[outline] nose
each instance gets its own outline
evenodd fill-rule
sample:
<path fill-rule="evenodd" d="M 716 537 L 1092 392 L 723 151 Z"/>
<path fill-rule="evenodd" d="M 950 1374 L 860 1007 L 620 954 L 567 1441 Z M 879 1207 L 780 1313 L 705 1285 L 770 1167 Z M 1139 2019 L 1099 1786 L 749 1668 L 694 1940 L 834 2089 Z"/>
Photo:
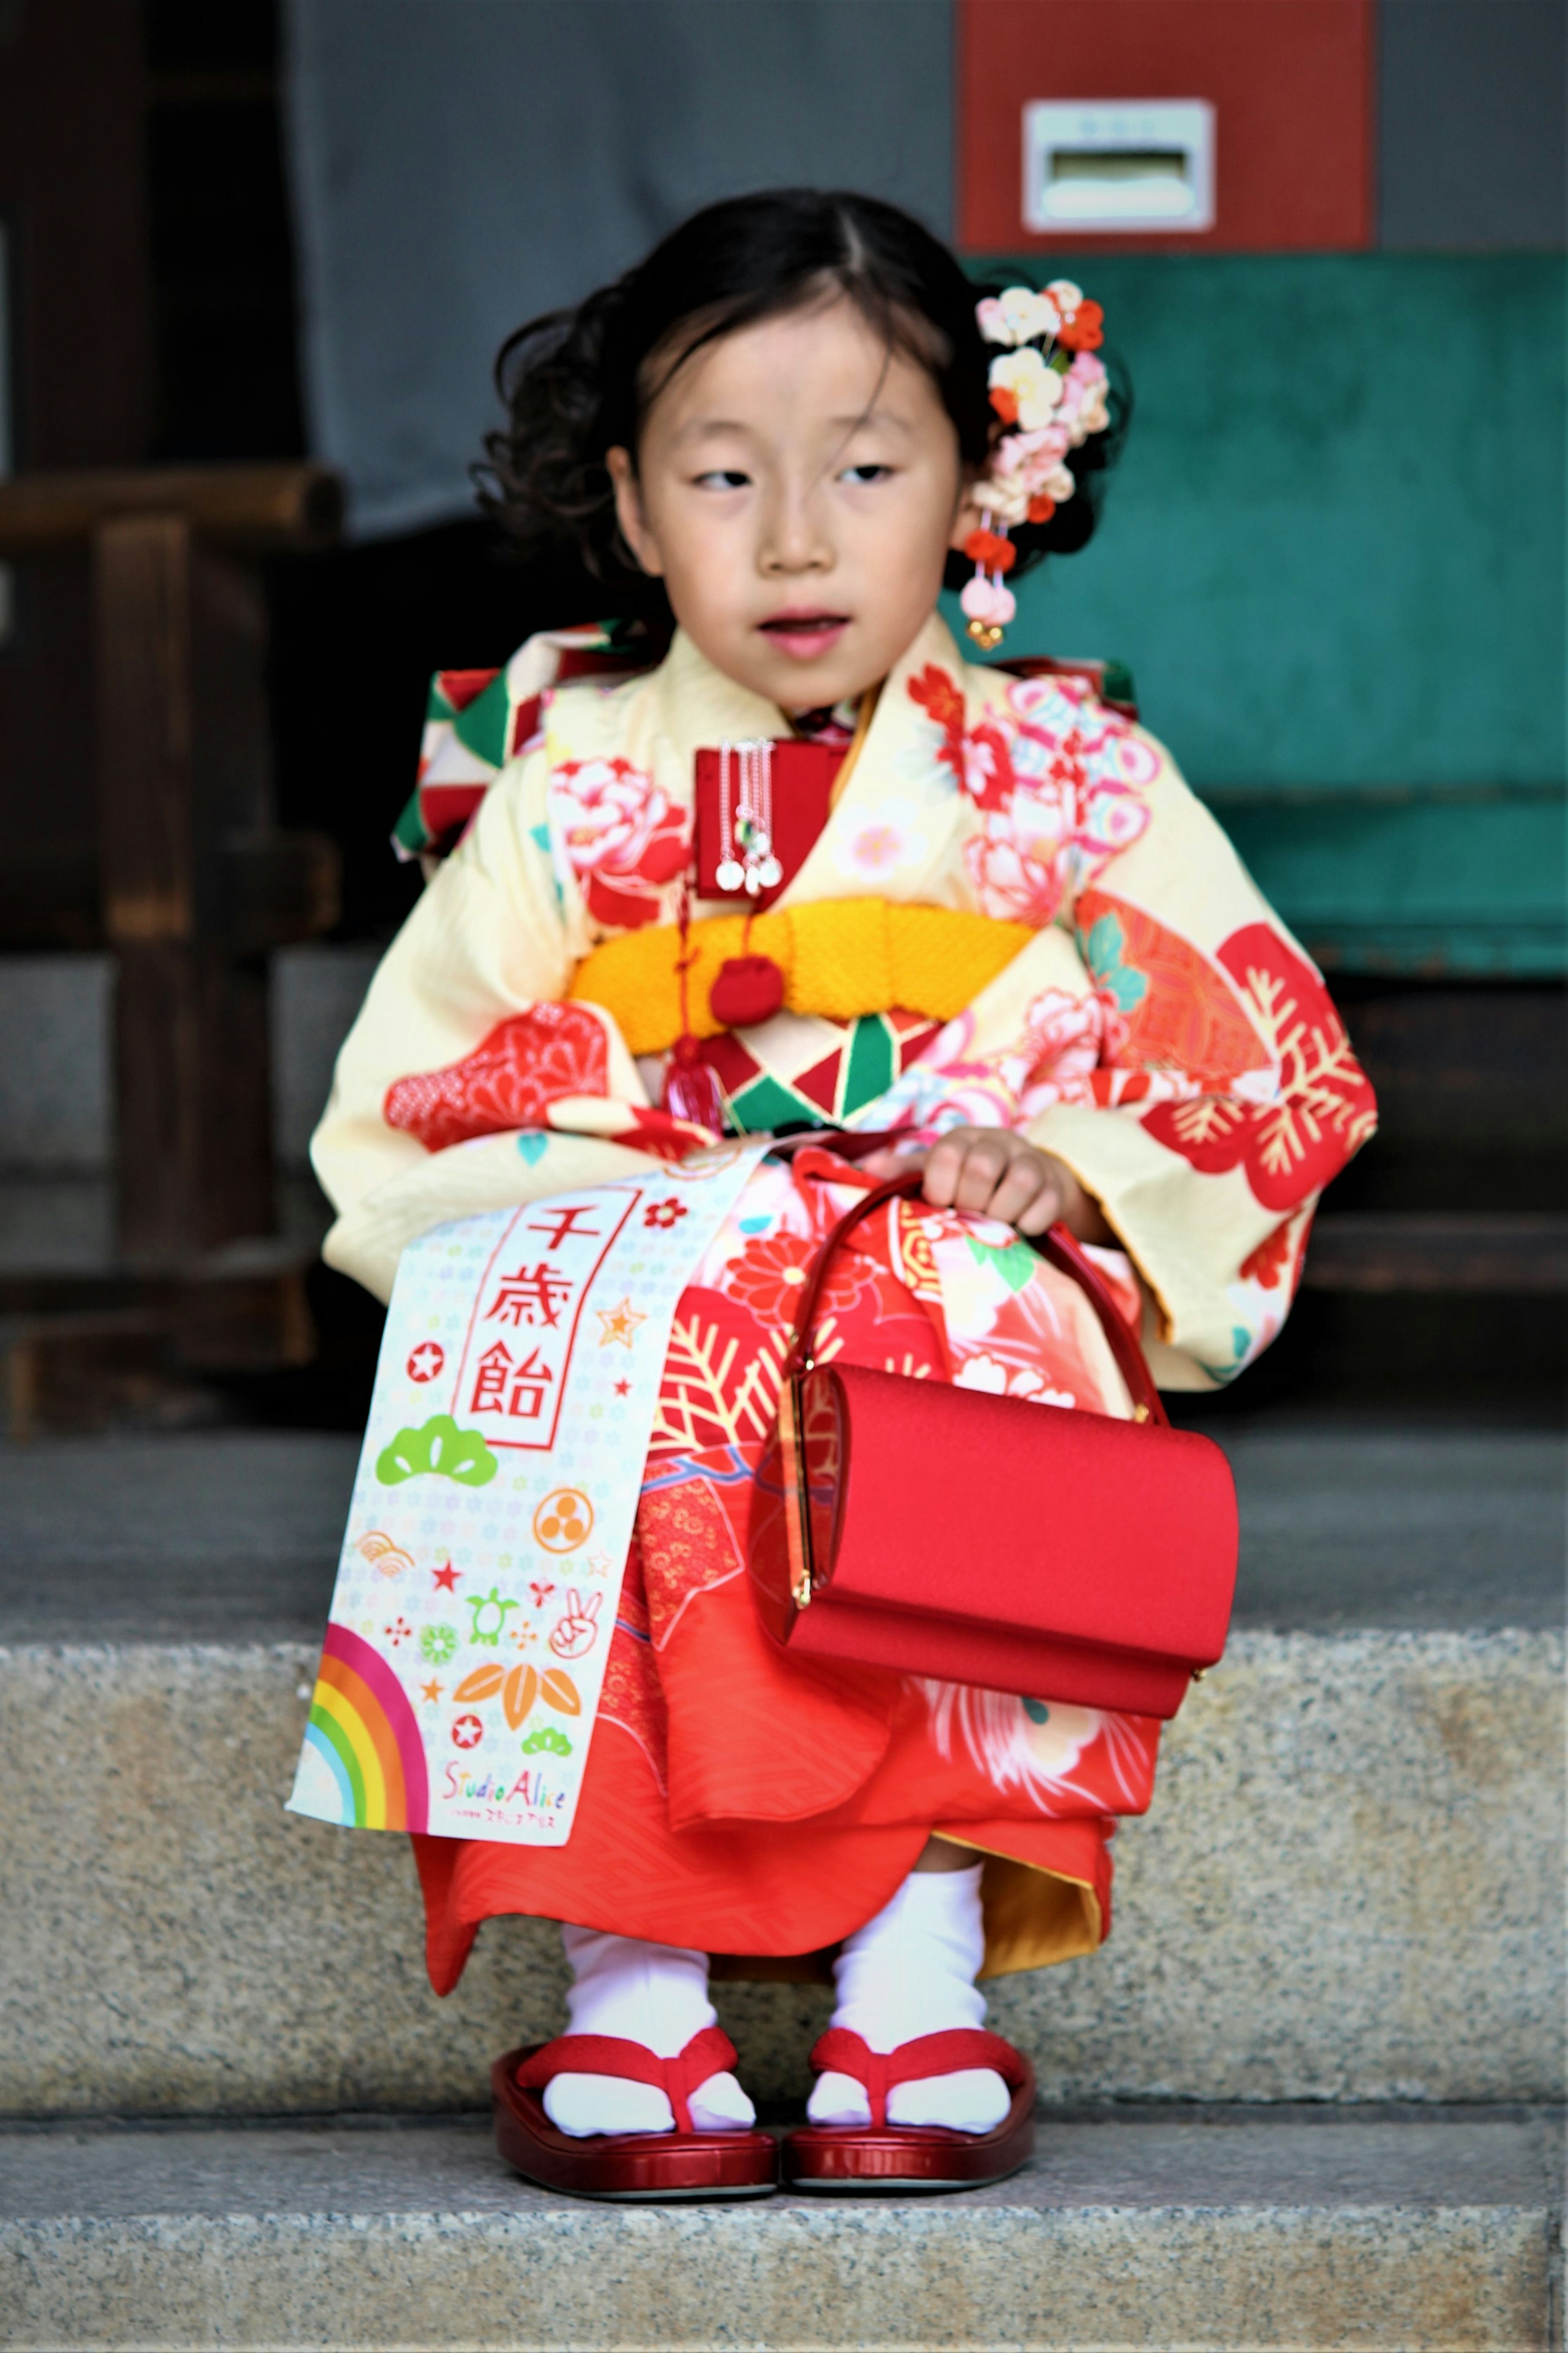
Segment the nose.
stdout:
<path fill-rule="evenodd" d="M 767 577 L 784 578 L 815 575 L 832 570 L 834 552 L 819 498 L 808 485 L 779 485 L 763 515 L 758 551 L 759 568 Z"/>

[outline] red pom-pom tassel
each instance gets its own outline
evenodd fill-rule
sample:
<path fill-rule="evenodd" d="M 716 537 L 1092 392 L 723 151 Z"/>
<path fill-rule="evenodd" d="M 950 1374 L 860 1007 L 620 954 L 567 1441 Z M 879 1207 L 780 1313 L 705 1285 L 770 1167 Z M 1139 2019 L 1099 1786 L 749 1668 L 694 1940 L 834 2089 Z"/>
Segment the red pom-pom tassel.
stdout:
<path fill-rule="evenodd" d="M 710 1000 L 713 1017 L 726 1028 L 731 1029 L 756 1025 L 770 1019 L 784 1006 L 784 976 L 779 965 L 768 955 L 750 955 L 725 960 L 711 987 Z"/>

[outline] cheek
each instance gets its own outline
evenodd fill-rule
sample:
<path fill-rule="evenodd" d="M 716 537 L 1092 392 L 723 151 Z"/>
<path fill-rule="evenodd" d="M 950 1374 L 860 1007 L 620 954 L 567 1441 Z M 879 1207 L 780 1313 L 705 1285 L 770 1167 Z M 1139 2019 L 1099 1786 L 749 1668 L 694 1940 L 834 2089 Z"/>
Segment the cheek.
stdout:
<path fill-rule="evenodd" d="M 738 591 L 749 567 L 749 544 L 743 527 L 731 519 L 679 512 L 664 518 L 663 528 L 657 532 L 668 593 L 677 608 L 700 614 L 718 621 L 735 607 Z"/>
<path fill-rule="evenodd" d="M 944 481 L 925 480 L 910 486 L 909 494 L 897 501 L 866 535 L 865 550 L 891 591 L 904 602 L 931 599 L 940 586 L 953 529 L 956 488 Z"/>

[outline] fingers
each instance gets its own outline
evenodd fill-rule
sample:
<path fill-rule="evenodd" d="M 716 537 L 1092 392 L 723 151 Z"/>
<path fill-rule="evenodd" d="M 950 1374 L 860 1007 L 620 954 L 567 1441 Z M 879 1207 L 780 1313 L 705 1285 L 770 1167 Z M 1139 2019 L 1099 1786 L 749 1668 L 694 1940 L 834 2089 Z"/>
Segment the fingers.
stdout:
<path fill-rule="evenodd" d="M 957 1127 L 948 1132 L 931 1149 L 926 1166 L 924 1198 L 935 1206 L 984 1210 L 1011 1156 L 1007 1139 L 1000 1133 Z"/>
<path fill-rule="evenodd" d="M 963 1166 L 964 1145 L 963 1133 L 954 1131 L 942 1137 L 926 1155 L 923 1198 L 933 1206 L 949 1207 L 952 1205 Z"/>
<path fill-rule="evenodd" d="M 928 1155 L 924 1150 L 900 1151 L 894 1147 L 885 1147 L 866 1156 L 858 1164 L 861 1170 L 879 1181 L 914 1170 L 919 1171 L 925 1166 Z"/>
<path fill-rule="evenodd" d="M 1062 1216 L 1062 1190 L 1058 1169 L 1046 1155 L 1017 1158 L 991 1202 L 989 1215 L 1014 1226 L 1021 1234 L 1032 1236 L 1043 1233 Z"/>
<path fill-rule="evenodd" d="M 1004 1131 L 952 1129 L 931 1150 L 926 1165 L 925 1198 L 935 1205 L 990 1215 L 1027 1233 L 1041 1233 L 1061 1214 L 1064 1173 L 1052 1157 Z"/>

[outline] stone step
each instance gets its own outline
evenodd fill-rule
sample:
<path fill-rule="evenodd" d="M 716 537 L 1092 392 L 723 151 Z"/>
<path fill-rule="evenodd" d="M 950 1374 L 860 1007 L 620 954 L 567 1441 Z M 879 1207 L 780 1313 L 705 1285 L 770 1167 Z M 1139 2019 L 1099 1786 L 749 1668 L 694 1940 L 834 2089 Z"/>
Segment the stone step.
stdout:
<path fill-rule="evenodd" d="M 1563 2090 L 1563 1833 L 1560 1455 L 1555 1441 L 1524 1433 L 1317 1428 L 1227 1434 L 1243 1494 L 1244 1575 L 1231 1652 L 1172 1726 L 1152 1813 L 1120 1835 L 1116 1931 L 1100 1957 L 993 1987 L 993 2022 L 1032 2052 L 1046 2098 L 1541 2100 Z M 411 1857 L 402 1838 L 338 1831 L 284 1814 L 354 1451 L 342 1440 L 240 1434 L 0 1451 L 0 2111 L 25 2115 L 463 2108 L 482 2098 L 488 2059 L 507 2044 L 559 2031 L 563 1971 L 553 1928 L 521 1918 L 489 1923 L 461 1989 L 441 2003 L 427 1989 Z M 718 1997 L 756 2096 L 798 2100 L 827 1999 L 819 1988 L 734 1985 Z"/>
<path fill-rule="evenodd" d="M 1550 2343 L 1561 2139 L 1554 2119 L 1538 2113 L 1151 2110 L 1042 2117 L 1038 2156 L 1012 2181 L 954 2197 L 813 2200 L 787 2194 L 744 2206 L 614 2207 L 553 2198 L 524 2185 L 495 2158 L 487 2119 L 346 2119 L 221 2127 L 40 2127 L 0 2132 L 0 2251 L 7 2282 L 0 2343 L 14 2348 L 611 2348 L 984 2347 L 1253 2348 L 1402 2348 L 1403 2353 L 1538 2348 Z"/>

